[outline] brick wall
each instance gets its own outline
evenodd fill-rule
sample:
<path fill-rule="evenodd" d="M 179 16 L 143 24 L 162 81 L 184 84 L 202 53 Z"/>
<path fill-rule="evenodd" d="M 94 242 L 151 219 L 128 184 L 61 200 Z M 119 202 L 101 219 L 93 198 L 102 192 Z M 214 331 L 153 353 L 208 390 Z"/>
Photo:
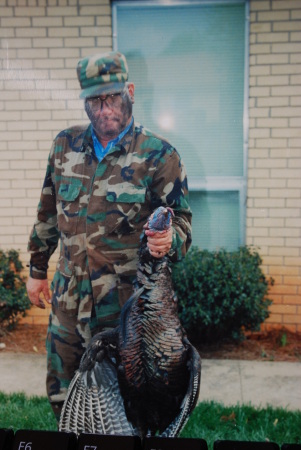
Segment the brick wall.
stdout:
<path fill-rule="evenodd" d="M 270 293 L 274 303 L 271 307 L 271 315 L 267 322 L 267 327 L 284 325 L 293 330 L 301 331 L 301 206 L 301 47 L 301 1 L 295 0 L 254 1 L 250 2 L 250 49 L 249 152 L 247 227 L 247 243 L 259 247 L 266 273 L 274 278 L 275 284 Z"/>
<path fill-rule="evenodd" d="M 111 10 L 109 0 L 0 0 L 0 173 L 0 247 L 4 249 L 20 249 L 22 259 L 25 263 L 29 260 L 26 251 L 27 240 L 34 218 L 43 178 L 48 154 L 52 139 L 63 128 L 86 120 L 82 102 L 78 100 L 79 90 L 75 69 L 78 59 L 94 52 L 98 49 L 105 51 L 112 48 Z M 247 243 L 259 247 L 266 274 L 274 277 L 276 283 L 271 293 L 274 303 L 266 327 L 285 325 L 292 329 L 301 331 L 300 251 L 301 145 L 300 129 L 301 95 L 301 0 L 270 1 L 252 0 L 250 4 L 250 83 L 249 176 L 247 222 Z M 27 321 L 46 323 L 48 312 L 33 308 Z M 53 273 L 55 256 L 51 268 Z"/>
<path fill-rule="evenodd" d="M 52 139 L 61 129 L 87 120 L 83 108 L 83 101 L 78 99 L 80 90 L 76 75 L 76 66 L 79 59 L 98 50 L 108 51 L 112 49 L 111 9 L 109 0 L 0 0 L 0 159 L 0 248 L 5 249 L 20 249 L 22 261 L 28 263 L 28 255 L 26 251 L 28 238 L 34 219 Z M 27 321 L 37 323 L 46 323 L 49 310 L 44 311 L 33 307 Z M 55 255 L 52 259 L 50 275 L 54 272 Z"/>

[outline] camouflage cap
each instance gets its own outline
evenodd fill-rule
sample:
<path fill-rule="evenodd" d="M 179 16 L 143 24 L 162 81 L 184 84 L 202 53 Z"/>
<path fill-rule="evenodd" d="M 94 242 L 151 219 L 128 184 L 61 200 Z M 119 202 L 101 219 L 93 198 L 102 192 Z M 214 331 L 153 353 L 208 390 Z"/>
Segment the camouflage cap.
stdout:
<path fill-rule="evenodd" d="M 125 83 L 128 79 L 128 68 L 125 56 L 117 51 L 113 52 L 109 52 L 104 54 L 98 54 L 81 59 L 78 63 L 77 68 L 77 74 L 82 90 L 79 98 L 84 98 L 109 93 L 115 93 L 120 92 L 123 90 Z"/>

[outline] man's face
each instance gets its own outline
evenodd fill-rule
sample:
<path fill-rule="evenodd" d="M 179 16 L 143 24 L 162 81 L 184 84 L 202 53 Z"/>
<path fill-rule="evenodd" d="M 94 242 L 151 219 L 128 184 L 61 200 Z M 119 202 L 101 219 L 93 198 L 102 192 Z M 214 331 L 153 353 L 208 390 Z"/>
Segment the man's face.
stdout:
<path fill-rule="evenodd" d="M 134 86 L 131 82 L 128 86 L 128 93 L 124 92 L 119 95 L 113 96 L 107 95 L 100 96 L 97 98 L 87 99 L 85 103 L 85 109 L 88 116 L 99 139 L 104 141 L 108 141 L 116 138 L 126 127 L 130 122 L 132 115 L 132 105 L 134 102 Z"/>

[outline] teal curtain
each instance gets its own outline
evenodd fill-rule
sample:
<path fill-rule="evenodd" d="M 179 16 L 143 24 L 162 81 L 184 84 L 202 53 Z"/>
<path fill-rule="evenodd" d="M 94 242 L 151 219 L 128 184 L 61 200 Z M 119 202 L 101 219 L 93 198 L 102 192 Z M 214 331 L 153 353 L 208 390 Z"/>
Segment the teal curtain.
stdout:
<path fill-rule="evenodd" d="M 115 2 L 113 6 L 115 17 L 116 48 L 125 54 L 129 63 L 130 79 L 136 86 L 134 112 L 135 120 L 168 139 L 176 147 L 185 163 L 189 178 L 197 182 L 211 177 L 231 180 L 238 177 L 244 177 L 244 148 L 243 125 L 244 96 L 245 32 L 245 3 L 190 3 L 175 5 L 142 4 L 144 2 Z M 242 207 L 239 193 L 227 190 L 214 192 L 214 185 L 210 191 L 202 188 L 191 188 L 190 201 L 194 216 L 193 223 L 193 244 L 204 248 L 213 249 L 221 247 L 234 250 L 241 243 Z"/>

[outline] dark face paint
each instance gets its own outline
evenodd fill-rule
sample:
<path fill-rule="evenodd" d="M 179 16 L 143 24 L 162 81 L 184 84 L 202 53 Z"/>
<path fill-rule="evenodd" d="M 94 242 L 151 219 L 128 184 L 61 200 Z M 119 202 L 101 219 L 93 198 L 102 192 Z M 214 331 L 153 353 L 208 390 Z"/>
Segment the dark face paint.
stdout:
<path fill-rule="evenodd" d="M 85 104 L 85 110 L 99 139 L 102 140 L 107 141 L 115 139 L 126 127 L 131 120 L 132 112 L 132 103 L 128 93 L 122 93 L 122 95 L 117 98 L 117 103 L 112 107 L 108 106 L 104 101 L 98 110 L 92 110 L 86 100 Z"/>

